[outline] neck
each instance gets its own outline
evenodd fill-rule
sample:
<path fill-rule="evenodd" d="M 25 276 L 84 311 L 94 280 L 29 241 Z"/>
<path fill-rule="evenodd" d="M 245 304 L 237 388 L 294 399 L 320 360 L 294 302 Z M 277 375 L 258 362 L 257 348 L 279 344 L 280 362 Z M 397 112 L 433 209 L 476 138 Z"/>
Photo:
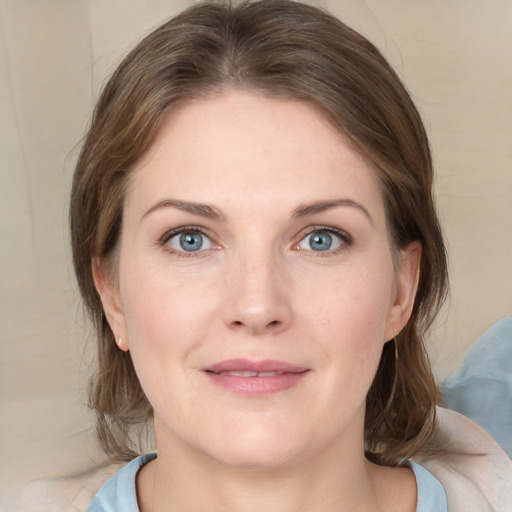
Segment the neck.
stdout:
<path fill-rule="evenodd" d="M 339 440 L 314 457 L 288 464 L 284 467 L 234 467 L 215 460 L 184 445 L 159 443 L 159 457 L 141 471 L 137 482 L 141 512 L 194 512 L 198 510 L 219 511 L 258 512 L 265 510 L 276 512 L 330 512 L 341 511 L 364 512 L 384 510 L 385 495 L 391 492 L 387 476 L 391 470 L 373 465 L 365 459 L 362 439 L 357 443 L 345 443 Z M 415 510 L 409 507 L 402 510 Z"/>

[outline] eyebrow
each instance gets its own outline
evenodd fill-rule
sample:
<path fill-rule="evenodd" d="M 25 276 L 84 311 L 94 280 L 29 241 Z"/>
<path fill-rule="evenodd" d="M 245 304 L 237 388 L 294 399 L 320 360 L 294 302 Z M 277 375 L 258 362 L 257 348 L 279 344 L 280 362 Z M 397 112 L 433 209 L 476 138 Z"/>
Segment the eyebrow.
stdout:
<path fill-rule="evenodd" d="M 299 218 L 320 213 L 333 208 L 340 207 L 349 207 L 357 209 L 365 215 L 370 222 L 371 225 L 374 226 L 374 221 L 368 210 L 361 204 L 351 199 L 341 198 L 341 199 L 322 201 L 318 201 L 308 204 L 298 206 L 293 212 L 292 217 L 295 218 Z"/>
<path fill-rule="evenodd" d="M 157 210 L 169 208 L 174 208 L 192 214 L 215 220 L 225 220 L 224 214 L 217 208 L 211 205 L 187 201 L 172 199 L 165 199 L 157 203 L 150 208 L 143 214 L 142 219 Z M 354 208 L 362 212 L 368 219 L 373 227 L 374 225 L 373 220 L 368 210 L 362 204 L 350 199 L 343 198 L 334 200 L 318 201 L 308 204 L 298 206 L 292 213 L 292 218 L 300 218 L 320 213 L 338 207 L 349 207 Z"/>
<path fill-rule="evenodd" d="M 193 202 L 171 199 L 165 199 L 157 203 L 150 208 L 142 215 L 142 220 L 150 214 L 160 209 L 173 208 L 192 214 L 215 220 L 225 220 L 223 213 L 217 208 L 211 205 Z"/>

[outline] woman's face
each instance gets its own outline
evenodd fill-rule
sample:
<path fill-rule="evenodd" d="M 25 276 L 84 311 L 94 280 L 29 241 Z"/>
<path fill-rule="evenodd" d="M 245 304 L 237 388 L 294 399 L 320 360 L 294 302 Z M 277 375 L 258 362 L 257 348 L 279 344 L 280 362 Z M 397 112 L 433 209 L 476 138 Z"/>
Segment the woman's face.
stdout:
<path fill-rule="evenodd" d="M 365 398 L 378 365 L 383 344 L 399 332 L 409 317 L 415 290 L 419 248 L 416 244 L 403 251 L 399 271 L 394 266 L 386 226 L 383 200 L 375 174 L 367 163 L 312 107 L 299 102 L 260 98 L 252 94 L 232 91 L 216 97 L 189 102 L 169 116 L 153 146 L 136 168 L 126 197 L 116 285 L 105 282 L 98 267 L 94 275 L 113 331 L 131 353 L 140 382 L 154 409 L 157 445 L 188 450 L 227 464 L 268 467 L 307 460 L 336 448 L 346 453 L 362 451 Z"/>

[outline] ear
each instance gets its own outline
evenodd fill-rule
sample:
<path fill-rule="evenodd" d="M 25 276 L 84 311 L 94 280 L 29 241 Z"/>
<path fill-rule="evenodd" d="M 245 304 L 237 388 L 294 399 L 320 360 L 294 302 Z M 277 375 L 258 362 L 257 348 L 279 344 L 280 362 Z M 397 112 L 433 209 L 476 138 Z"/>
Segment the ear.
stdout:
<path fill-rule="evenodd" d="M 124 312 L 119 297 L 118 284 L 106 267 L 105 261 L 98 257 L 94 257 L 92 263 L 92 272 L 96 290 L 100 296 L 105 314 L 115 339 L 118 347 L 123 351 L 128 351 L 129 347 L 126 335 L 125 320 Z"/>
<path fill-rule="evenodd" d="M 401 332 L 407 323 L 411 315 L 418 286 L 422 247 L 420 243 L 416 241 L 411 243 L 405 248 L 400 251 L 400 261 L 396 279 L 394 300 L 390 307 L 387 320 L 385 337 L 385 341 L 389 341 Z"/>

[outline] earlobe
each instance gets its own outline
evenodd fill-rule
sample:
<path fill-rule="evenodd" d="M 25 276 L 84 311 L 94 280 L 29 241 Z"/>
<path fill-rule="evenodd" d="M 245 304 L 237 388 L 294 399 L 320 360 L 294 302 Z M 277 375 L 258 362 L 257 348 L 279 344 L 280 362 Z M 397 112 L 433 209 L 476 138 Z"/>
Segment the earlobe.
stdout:
<path fill-rule="evenodd" d="M 119 293 L 117 284 L 106 268 L 104 262 L 98 257 L 94 257 L 92 263 L 92 272 L 95 285 L 97 291 L 100 296 L 105 314 L 119 349 L 126 352 L 129 349 L 126 336 L 124 313 L 119 297 Z"/>
<path fill-rule="evenodd" d="M 400 251 L 401 257 L 397 274 L 396 283 L 396 294 L 392 305 L 389 312 L 385 340 L 388 341 L 396 336 L 406 325 L 411 315 L 413 308 L 419 280 L 422 245 L 416 240 Z"/>

